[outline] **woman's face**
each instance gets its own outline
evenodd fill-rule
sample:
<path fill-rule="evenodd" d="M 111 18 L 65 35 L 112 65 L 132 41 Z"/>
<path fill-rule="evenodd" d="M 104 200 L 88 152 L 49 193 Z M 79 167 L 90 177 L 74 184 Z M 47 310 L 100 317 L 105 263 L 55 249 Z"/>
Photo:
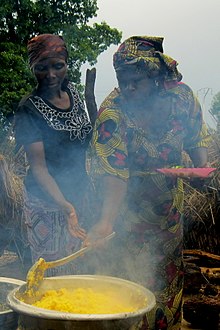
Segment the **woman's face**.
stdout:
<path fill-rule="evenodd" d="M 144 105 L 148 100 L 150 95 L 152 95 L 156 87 L 154 80 L 148 77 L 146 72 L 138 70 L 135 65 L 127 65 L 126 68 L 121 69 L 116 71 L 119 87 L 121 92 L 126 102 L 131 105 L 136 107 Z"/>
<path fill-rule="evenodd" d="M 35 75 L 39 85 L 39 87 L 48 89 L 48 92 L 53 90 L 59 90 L 66 75 L 67 69 L 67 65 L 65 60 L 59 58 L 54 57 L 50 58 L 47 58 L 42 60 L 35 64 L 33 71 L 34 75 Z"/>

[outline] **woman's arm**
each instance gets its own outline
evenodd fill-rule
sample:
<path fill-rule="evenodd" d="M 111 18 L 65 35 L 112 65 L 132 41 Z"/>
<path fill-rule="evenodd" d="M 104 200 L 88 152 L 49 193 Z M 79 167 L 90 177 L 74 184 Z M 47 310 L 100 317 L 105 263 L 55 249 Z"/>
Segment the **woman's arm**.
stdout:
<path fill-rule="evenodd" d="M 211 141 L 211 137 L 209 133 L 206 125 L 203 119 L 203 115 L 201 106 L 197 97 L 193 93 L 189 87 L 185 85 L 186 91 L 188 90 L 188 99 L 186 107 L 188 111 L 187 134 L 184 143 L 184 149 L 189 155 L 195 167 L 208 167 L 208 147 Z"/>
<path fill-rule="evenodd" d="M 112 233 L 121 206 L 127 191 L 127 183 L 129 176 L 128 164 L 127 160 L 128 156 L 127 147 L 127 138 L 125 132 L 125 120 L 123 115 L 115 100 L 119 97 L 118 90 L 115 89 L 103 102 L 98 113 L 97 119 L 94 127 L 93 136 L 90 146 L 91 164 L 89 173 L 97 187 L 97 193 L 102 200 L 100 214 L 96 224 L 90 231 L 83 245 L 87 245 L 104 237 Z"/>
<path fill-rule="evenodd" d="M 50 174 L 47 167 L 46 163 L 44 150 L 44 146 L 42 142 L 36 142 L 32 143 L 25 147 L 26 154 L 33 174 L 35 178 L 43 190 L 48 193 L 67 215 L 68 217 L 68 225 L 70 233 L 74 236 L 83 239 L 85 238 L 85 231 L 79 227 L 78 222 L 77 216 L 74 208 L 71 203 L 65 200 L 65 199 L 56 182 Z"/>
<path fill-rule="evenodd" d="M 103 238 L 112 233 L 114 229 L 114 225 L 127 190 L 127 183 L 121 179 L 117 177 L 111 176 L 104 176 L 102 180 L 102 184 L 104 196 L 103 199 L 103 204 L 100 218 L 97 224 L 92 228 L 87 236 L 86 240 L 84 242 L 84 246 L 91 244 L 93 242 Z"/>
<path fill-rule="evenodd" d="M 208 153 L 207 148 L 203 147 L 200 147 L 192 149 L 188 152 L 191 159 L 195 167 L 207 167 L 208 165 Z"/>

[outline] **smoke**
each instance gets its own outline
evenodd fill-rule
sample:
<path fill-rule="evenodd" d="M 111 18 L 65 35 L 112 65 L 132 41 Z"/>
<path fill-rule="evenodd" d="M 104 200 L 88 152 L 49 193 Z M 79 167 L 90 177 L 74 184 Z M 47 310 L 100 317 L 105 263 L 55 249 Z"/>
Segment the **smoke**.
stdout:
<path fill-rule="evenodd" d="M 116 232 L 116 236 L 110 241 L 101 246 L 97 247 L 92 251 L 91 251 L 78 260 L 78 270 L 79 274 L 89 274 L 110 276 L 117 277 L 132 281 L 150 289 L 151 280 L 154 276 L 155 262 L 156 258 L 151 254 L 150 247 L 146 244 L 139 250 L 134 251 L 135 247 L 131 248 L 128 243 L 129 241 L 129 237 L 126 238 L 125 234 L 121 235 Z"/>

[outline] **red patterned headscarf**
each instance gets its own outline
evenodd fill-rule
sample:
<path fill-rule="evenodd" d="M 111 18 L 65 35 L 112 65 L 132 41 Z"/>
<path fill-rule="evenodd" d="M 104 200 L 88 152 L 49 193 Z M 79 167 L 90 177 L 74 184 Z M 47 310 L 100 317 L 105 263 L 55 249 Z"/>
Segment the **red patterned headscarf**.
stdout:
<path fill-rule="evenodd" d="M 57 35 L 49 34 L 42 34 L 35 37 L 34 37 L 29 41 L 27 46 L 29 62 L 31 68 L 33 68 L 36 63 L 45 58 L 52 57 L 57 57 L 63 59 L 67 61 L 68 56 L 68 52 L 64 41 L 62 37 Z"/>
<path fill-rule="evenodd" d="M 163 37 L 137 36 L 132 36 L 126 40 L 121 44 L 116 52 L 113 57 L 113 64 L 116 71 L 123 66 L 130 64 L 136 64 L 139 68 L 147 71 L 149 76 L 150 77 L 154 77 L 163 76 L 165 81 L 180 81 L 182 77 L 181 73 L 177 69 L 178 64 L 175 60 L 168 56 L 163 53 Z"/>

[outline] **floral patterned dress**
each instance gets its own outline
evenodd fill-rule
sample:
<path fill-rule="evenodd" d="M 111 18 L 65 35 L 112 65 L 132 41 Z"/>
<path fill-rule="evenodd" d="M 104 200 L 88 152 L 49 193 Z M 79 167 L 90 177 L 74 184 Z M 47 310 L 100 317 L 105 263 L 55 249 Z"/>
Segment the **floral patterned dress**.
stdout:
<path fill-rule="evenodd" d="M 189 87 L 181 82 L 174 87 L 167 91 L 166 95 L 157 103 L 152 106 L 156 108 L 148 113 L 138 114 L 134 112 L 129 112 L 124 105 L 119 90 L 115 89 L 102 104 L 97 119 L 91 146 L 91 155 L 90 174 L 93 179 L 100 202 L 102 202 L 102 177 L 107 175 L 116 176 L 128 182 L 128 188 L 125 202 L 122 206 L 115 227 L 117 234 L 112 247 L 111 254 L 106 257 L 107 250 L 101 263 L 110 265 L 103 267 L 103 272 L 128 279 L 139 283 L 156 293 L 157 306 L 143 320 L 139 326 L 140 329 L 180 329 L 182 295 L 183 283 L 182 254 L 182 237 L 183 187 L 181 179 L 169 178 L 157 172 L 157 168 L 180 166 L 182 162 L 182 151 L 200 147 L 207 147 L 209 139 L 206 128 L 202 120 L 202 114 L 200 106 Z"/>

